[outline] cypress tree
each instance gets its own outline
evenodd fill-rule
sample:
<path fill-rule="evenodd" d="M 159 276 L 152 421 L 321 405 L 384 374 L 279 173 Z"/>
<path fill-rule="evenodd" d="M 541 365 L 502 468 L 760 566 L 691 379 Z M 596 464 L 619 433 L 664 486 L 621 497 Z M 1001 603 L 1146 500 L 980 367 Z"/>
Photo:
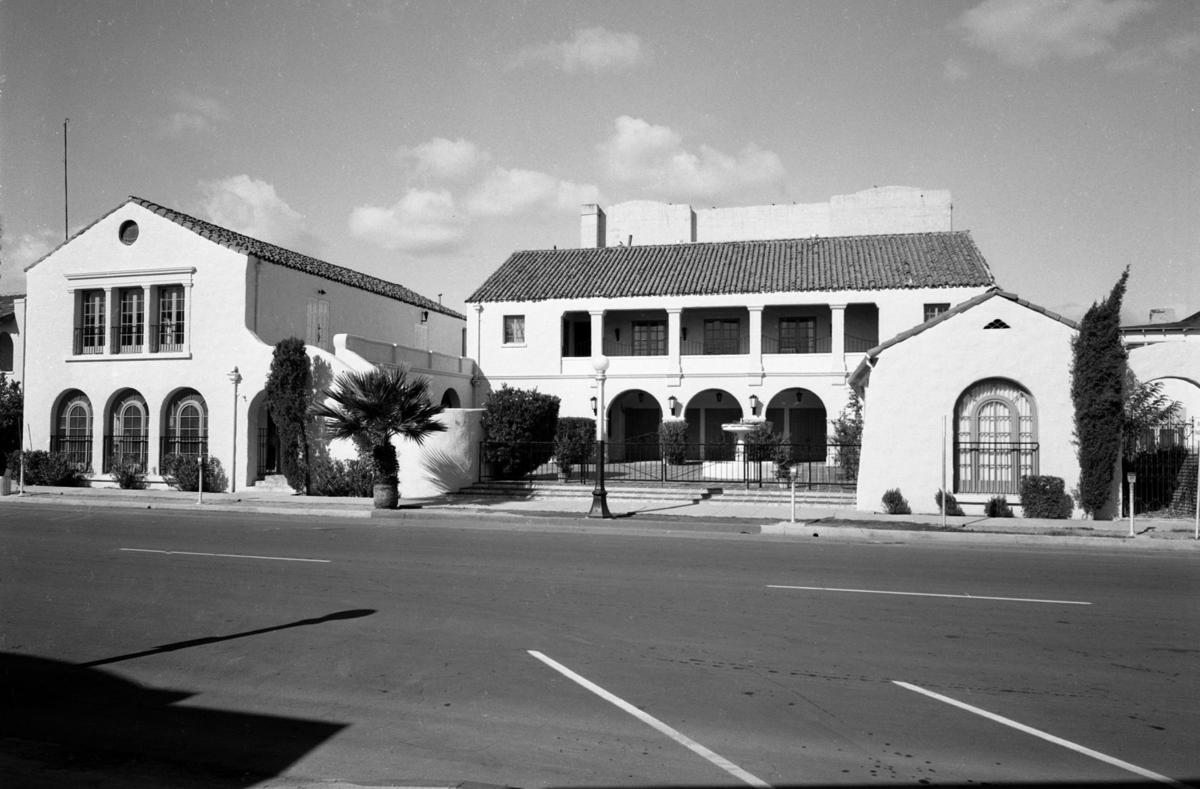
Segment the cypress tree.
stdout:
<path fill-rule="evenodd" d="M 290 486 L 303 490 L 306 494 L 310 492 L 308 424 L 311 391 L 311 379 L 310 364 L 303 340 L 293 337 L 280 341 L 275 348 L 265 389 L 268 406 L 279 436 L 282 468 Z"/>
<path fill-rule="evenodd" d="M 1093 517 L 1104 517 L 1112 504 L 1113 483 L 1122 447 L 1122 431 L 1124 422 L 1123 393 L 1126 365 L 1126 353 L 1120 337 L 1120 312 L 1129 272 L 1127 267 L 1105 300 L 1094 303 L 1084 316 L 1072 345 L 1071 395 L 1074 407 L 1075 433 L 1080 471 L 1079 493 L 1081 509 Z"/>

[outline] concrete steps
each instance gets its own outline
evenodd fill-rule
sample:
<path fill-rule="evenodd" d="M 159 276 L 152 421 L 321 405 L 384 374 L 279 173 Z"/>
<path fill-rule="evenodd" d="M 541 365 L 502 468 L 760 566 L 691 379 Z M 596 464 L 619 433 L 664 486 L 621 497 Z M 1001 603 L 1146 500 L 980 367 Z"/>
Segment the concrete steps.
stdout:
<path fill-rule="evenodd" d="M 747 489 L 741 486 L 664 485 L 649 483 L 642 485 L 605 485 L 610 499 L 659 501 L 693 503 L 708 500 L 735 503 L 768 503 L 785 504 L 791 502 L 791 490 L 774 485 Z M 490 481 L 475 484 L 458 492 L 457 497 L 505 497 L 515 499 L 544 499 L 563 498 L 575 499 L 591 497 L 592 484 L 574 483 L 511 481 Z M 796 504 L 842 508 L 853 508 L 856 495 L 851 491 L 832 490 L 828 491 L 796 489 Z"/>

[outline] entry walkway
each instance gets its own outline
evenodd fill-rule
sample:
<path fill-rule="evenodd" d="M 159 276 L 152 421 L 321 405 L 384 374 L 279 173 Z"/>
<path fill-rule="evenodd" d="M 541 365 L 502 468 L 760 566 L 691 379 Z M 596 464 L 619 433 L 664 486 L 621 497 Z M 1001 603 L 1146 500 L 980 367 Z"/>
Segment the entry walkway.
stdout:
<path fill-rule="evenodd" d="M 1194 523 L 1189 520 L 1135 518 L 1135 537 L 1129 541 L 1129 520 L 1111 521 L 965 517 L 941 517 L 937 512 L 898 516 L 817 504 L 798 504 L 794 512 L 787 498 L 725 499 L 719 494 L 708 499 L 671 489 L 655 492 L 641 490 L 635 494 L 619 490 L 609 493 L 609 506 L 616 523 L 673 529 L 729 531 L 798 536 L 849 536 L 886 532 L 930 539 L 972 534 L 1012 535 L 1018 537 L 1119 540 L 1145 544 L 1169 541 L 1181 548 L 1200 548 L 1200 541 L 1194 540 Z M 603 523 L 585 516 L 591 504 L 591 489 L 581 485 L 578 491 L 547 496 L 528 492 L 524 496 L 452 495 L 425 500 L 402 499 L 400 510 L 375 511 L 369 498 L 299 496 L 276 491 L 262 492 L 252 488 L 234 493 L 205 493 L 201 502 L 198 494 L 169 490 L 123 490 L 115 488 L 72 488 L 29 486 L 25 494 L 0 497 L 0 512 L 7 504 L 52 504 L 91 507 L 128 507 L 213 512 L 248 512 L 346 518 L 405 519 L 469 513 L 535 517 L 580 518 L 581 523 Z"/>

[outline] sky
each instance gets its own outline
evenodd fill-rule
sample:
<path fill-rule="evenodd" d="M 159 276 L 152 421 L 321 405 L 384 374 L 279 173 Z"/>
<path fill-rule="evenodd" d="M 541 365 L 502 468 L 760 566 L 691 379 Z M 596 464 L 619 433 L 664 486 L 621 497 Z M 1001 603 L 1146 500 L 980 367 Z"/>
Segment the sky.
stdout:
<path fill-rule="evenodd" d="M 1144 323 L 1151 308 L 1171 308 L 1181 318 L 1200 309 L 1200 4 L 1183 0 L 1065 0 L 957 2 L 566 2 L 343 0 L 0 0 L 0 294 L 24 291 L 23 268 L 133 194 L 303 253 L 395 281 L 464 313 L 468 295 L 515 250 L 578 246 L 580 204 L 653 199 L 704 207 L 819 202 L 875 186 L 904 185 L 952 192 L 955 229 L 969 229 L 1003 288 L 1073 319 L 1106 295 L 1127 265 L 1131 271 L 1123 318 Z M 63 122 L 69 118 L 68 227 L 64 229 Z"/>

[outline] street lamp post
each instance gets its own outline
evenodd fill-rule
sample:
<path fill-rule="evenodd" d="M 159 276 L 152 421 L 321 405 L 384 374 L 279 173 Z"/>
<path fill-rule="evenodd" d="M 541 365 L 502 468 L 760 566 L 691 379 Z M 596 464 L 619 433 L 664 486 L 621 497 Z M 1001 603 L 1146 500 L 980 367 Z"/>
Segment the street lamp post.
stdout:
<path fill-rule="evenodd" d="M 609 361 L 607 357 L 599 355 L 592 358 L 592 364 L 595 371 L 598 390 L 598 397 L 596 414 L 597 418 L 596 451 L 596 480 L 591 507 L 587 516 L 594 518 L 611 518 L 612 515 L 608 508 L 604 477 L 605 449 L 605 416 L 604 387 Z"/>
<path fill-rule="evenodd" d="M 233 409 L 232 413 L 233 423 L 233 436 L 232 459 L 230 473 L 230 493 L 236 492 L 237 463 L 237 402 L 238 386 L 243 379 L 236 365 L 227 375 L 229 379 L 233 384 Z"/>

